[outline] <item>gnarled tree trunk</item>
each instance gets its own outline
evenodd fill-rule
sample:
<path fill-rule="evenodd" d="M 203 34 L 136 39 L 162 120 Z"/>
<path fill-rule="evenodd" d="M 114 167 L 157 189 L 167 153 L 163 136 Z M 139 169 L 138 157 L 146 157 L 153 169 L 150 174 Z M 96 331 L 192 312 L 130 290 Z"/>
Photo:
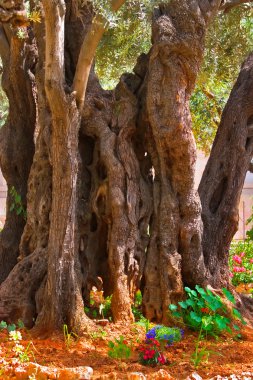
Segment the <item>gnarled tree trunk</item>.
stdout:
<path fill-rule="evenodd" d="M 20 248 L 20 261 L 0 288 L 0 318 L 16 320 L 21 317 L 27 325 L 32 326 L 34 317 L 39 331 L 58 329 L 65 323 L 72 328 L 82 328 L 90 323 L 83 311 L 83 303 L 89 303 L 90 291 L 93 285 L 104 290 L 106 295 L 112 294 L 112 308 L 114 320 L 133 320 L 131 305 L 135 291 L 140 287 L 143 291 L 143 305 L 145 314 L 150 320 L 166 321 L 168 304 L 183 298 L 183 285 L 208 284 L 213 273 L 212 258 L 207 252 L 206 243 L 210 224 L 203 201 L 204 229 L 204 243 L 202 247 L 202 227 L 200 199 L 194 190 L 194 176 L 196 149 L 192 134 L 189 101 L 203 56 L 205 32 L 211 19 L 217 14 L 221 1 L 190 0 L 170 1 L 168 5 L 162 5 L 154 12 L 152 39 L 153 44 L 149 54 L 140 56 L 132 74 L 123 75 L 114 91 L 102 91 L 93 71 L 91 54 L 85 52 L 83 41 L 88 41 L 94 31 L 98 30 L 93 49 L 104 29 L 103 19 L 98 16 L 90 29 L 92 14 L 90 7 L 84 6 L 81 20 L 74 0 L 44 0 L 46 31 L 46 48 L 43 41 L 44 34 L 43 25 L 35 32 L 39 55 L 36 77 L 38 92 L 38 128 L 35 154 L 28 184 L 28 217 Z M 82 108 L 87 81 L 79 82 L 77 77 L 81 67 L 83 55 L 87 61 L 85 67 L 87 73 L 91 69 L 84 107 Z M 246 166 L 251 153 L 251 138 L 247 143 L 245 131 L 243 151 Z M 251 114 L 247 115 L 243 127 L 251 122 Z M 123 0 L 113 0 L 111 4 L 122 4 Z M 17 307 L 16 303 L 19 293 L 23 294 Z M 43 65 L 45 49 L 46 53 L 45 72 Z M 215 239 L 216 235 L 210 235 L 210 241 Z"/>
<path fill-rule="evenodd" d="M 25 215 L 22 213 L 17 215 L 18 207 L 11 192 L 14 187 L 16 193 L 20 196 L 24 209 L 26 208 L 27 183 L 34 152 L 34 145 L 33 138 L 36 121 L 36 91 L 34 77 L 34 73 L 36 61 L 36 47 L 31 36 L 24 41 L 16 36 L 16 31 L 5 25 L 1 27 L 1 57 L 3 61 L 3 70 L 2 85 L 7 95 L 9 102 L 9 115 L 5 125 L 0 129 L 0 157 L 1 169 L 8 186 L 6 209 L 6 220 L 3 230 L 0 235 L 0 283 L 4 281 L 17 262 L 19 251 L 19 245 L 25 224 Z M 15 207 L 11 210 L 12 203 Z"/>
<path fill-rule="evenodd" d="M 226 106 L 223 112 L 221 120 L 209 158 L 199 186 L 199 191 L 202 204 L 202 217 L 204 226 L 203 241 L 203 249 L 206 266 L 210 272 L 211 276 L 210 281 L 211 285 L 217 288 L 229 286 L 229 278 L 228 257 L 230 244 L 234 235 L 238 228 L 239 218 L 239 202 L 246 174 L 253 155 L 253 107 L 252 103 L 253 95 L 253 54 L 251 53 L 242 66 L 241 71 L 232 91 Z"/>

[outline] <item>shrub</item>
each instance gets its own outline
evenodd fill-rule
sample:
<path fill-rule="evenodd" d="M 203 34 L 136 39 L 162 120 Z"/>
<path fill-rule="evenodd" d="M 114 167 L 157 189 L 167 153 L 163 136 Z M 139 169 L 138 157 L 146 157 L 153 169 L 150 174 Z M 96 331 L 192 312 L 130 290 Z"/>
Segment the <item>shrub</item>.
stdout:
<path fill-rule="evenodd" d="M 186 287 L 185 290 L 188 296 L 186 300 L 178 303 L 180 307 L 172 304 L 168 307 L 174 317 L 181 318 L 186 325 L 190 328 L 197 331 L 203 330 L 206 334 L 214 336 L 220 335 L 222 332 L 226 331 L 230 333 L 234 330 L 237 331 L 241 328 L 233 322 L 235 319 L 244 324 L 245 323 L 241 315 L 236 308 L 232 307 L 231 312 L 219 296 L 213 293 L 208 289 L 204 289 L 196 284 L 195 290 Z M 224 296 L 233 304 L 235 304 L 235 300 L 232 294 L 227 289 L 223 288 L 222 291 Z"/>
<path fill-rule="evenodd" d="M 176 342 L 180 341 L 183 335 L 183 330 L 176 327 L 169 327 L 161 325 L 157 325 L 151 329 L 146 333 L 146 336 L 147 340 L 152 339 L 156 339 L 163 346 L 170 346 L 175 342 Z"/>
<path fill-rule="evenodd" d="M 244 242 L 241 241 L 236 243 L 232 243 L 231 245 L 229 257 L 230 273 L 231 281 L 234 286 L 236 286 L 241 283 L 253 283 L 253 245 L 252 241 L 248 240 Z"/>

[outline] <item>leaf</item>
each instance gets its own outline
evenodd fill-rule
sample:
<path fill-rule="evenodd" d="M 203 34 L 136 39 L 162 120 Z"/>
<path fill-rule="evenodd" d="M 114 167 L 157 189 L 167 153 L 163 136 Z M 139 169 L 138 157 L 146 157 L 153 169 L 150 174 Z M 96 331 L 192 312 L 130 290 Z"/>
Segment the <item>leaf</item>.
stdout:
<path fill-rule="evenodd" d="M 195 288 L 199 293 L 199 294 L 203 296 L 204 295 L 206 295 L 206 293 L 204 289 L 198 285 L 196 285 Z"/>
<path fill-rule="evenodd" d="M 16 329 L 16 325 L 14 324 L 9 324 L 7 327 L 8 332 L 15 331 Z"/>
<path fill-rule="evenodd" d="M 208 330 L 212 328 L 212 323 L 213 319 L 212 316 L 203 316 L 202 319 L 202 326 L 204 330 Z"/>
<path fill-rule="evenodd" d="M 177 306 L 173 304 L 170 304 L 169 306 L 169 310 L 174 311 L 178 310 L 177 309 Z"/>
<path fill-rule="evenodd" d="M 29 20 L 36 23 L 41 23 L 41 15 L 39 11 L 32 11 L 28 16 Z"/>
<path fill-rule="evenodd" d="M 242 320 L 242 317 L 240 312 L 235 308 L 233 308 L 232 311 L 233 316 L 241 320 Z"/>
<path fill-rule="evenodd" d="M 20 215 L 22 212 L 22 207 L 19 207 L 16 212 L 17 215 Z"/>
<path fill-rule="evenodd" d="M 226 289 L 227 288 L 222 288 L 222 291 L 224 295 L 225 295 L 228 300 L 234 304 L 235 304 L 235 299 L 231 292 Z"/>
<path fill-rule="evenodd" d="M 195 306 L 195 302 L 191 299 L 188 299 L 185 301 L 188 306 L 190 306 L 194 307 Z"/>
<path fill-rule="evenodd" d="M 182 316 L 180 312 L 176 311 L 177 312 L 173 312 L 172 314 L 174 317 L 181 318 Z"/>
<path fill-rule="evenodd" d="M 188 306 L 186 302 L 184 301 L 179 302 L 177 303 L 182 307 L 180 308 L 187 309 Z"/>
<path fill-rule="evenodd" d="M 234 324 L 233 323 L 233 328 L 238 331 L 240 330 L 240 327 L 238 325 Z"/>
<path fill-rule="evenodd" d="M 227 328 L 227 324 L 231 323 L 229 319 L 219 315 L 216 315 L 214 319 L 217 326 L 220 330 L 223 330 Z"/>
<path fill-rule="evenodd" d="M 6 322 L 2 320 L 0 323 L 0 329 L 4 329 L 7 328 L 7 323 Z"/>
<path fill-rule="evenodd" d="M 203 320 L 202 319 L 196 312 L 192 311 L 190 313 L 191 320 L 192 319 L 197 322 L 199 323 Z"/>
<path fill-rule="evenodd" d="M 15 194 L 15 202 L 19 204 L 21 203 L 21 195 L 19 194 Z"/>
<path fill-rule="evenodd" d="M 115 345 L 114 344 L 111 340 L 110 342 L 109 340 L 108 345 L 110 348 L 114 348 Z"/>
<path fill-rule="evenodd" d="M 23 329 L 24 328 L 24 324 L 22 320 L 19 319 L 17 324 L 19 329 Z"/>

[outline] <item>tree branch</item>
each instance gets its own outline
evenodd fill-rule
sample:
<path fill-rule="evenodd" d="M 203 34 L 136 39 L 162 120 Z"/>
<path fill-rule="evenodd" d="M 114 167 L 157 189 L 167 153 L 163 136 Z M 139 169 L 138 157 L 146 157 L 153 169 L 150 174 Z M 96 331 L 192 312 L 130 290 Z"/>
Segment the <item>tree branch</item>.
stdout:
<path fill-rule="evenodd" d="M 53 101 L 49 101 L 51 110 L 53 113 L 52 106 L 57 112 L 57 107 L 62 108 L 62 101 L 65 95 L 64 86 L 65 79 L 64 64 L 64 31 L 65 9 L 65 0 L 42 0 L 43 6 L 45 13 L 46 37 L 46 48 L 45 71 L 45 84 L 47 95 Z"/>
<path fill-rule="evenodd" d="M 224 10 L 225 13 L 229 12 L 231 9 L 239 5 L 246 3 L 253 3 L 253 0 L 230 0 L 226 1 L 222 1 L 220 8 L 220 10 Z"/>
<path fill-rule="evenodd" d="M 76 93 L 76 99 L 79 110 L 81 111 L 83 107 L 88 80 L 95 53 L 99 43 L 106 29 L 107 20 L 99 14 L 97 14 L 94 19 L 84 39 L 80 52 L 76 69 L 76 71 L 73 83 L 73 89 Z M 111 8 L 113 12 L 117 12 L 118 9 L 124 4 L 126 0 L 111 0 Z"/>
<path fill-rule="evenodd" d="M 250 162 L 248 169 L 249 172 L 252 173 L 253 173 L 253 162 Z"/>

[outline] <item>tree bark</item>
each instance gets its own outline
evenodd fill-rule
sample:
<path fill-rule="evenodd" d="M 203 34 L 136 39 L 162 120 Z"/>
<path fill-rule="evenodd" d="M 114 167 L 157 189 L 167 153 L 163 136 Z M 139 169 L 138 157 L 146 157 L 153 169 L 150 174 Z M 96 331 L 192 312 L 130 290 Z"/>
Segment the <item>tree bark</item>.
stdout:
<path fill-rule="evenodd" d="M 17 203 L 11 212 L 11 205 L 16 202 L 10 192 L 13 187 L 20 197 L 25 210 L 26 206 L 27 183 L 34 153 L 34 145 L 33 138 L 36 121 L 36 93 L 34 77 L 34 69 L 36 62 L 36 49 L 31 37 L 25 41 L 20 39 L 16 36 L 15 31 L 11 32 L 9 28 L 10 41 L 5 33 L 6 44 L 10 45 L 7 56 L 2 55 L 4 68 L 2 85 L 7 95 L 9 102 L 9 115 L 6 123 L 0 132 L 0 163 L 2 172 L 7 183 L 8 190 L 6 208 L 6 219 L 5 224 L 0 236 L 0 283 L 3 282 L 17 262 L 19 251 L 19 245 L 21 237 L 25 224 L 25 217 L 23 214 L 17 215 Z M 8 27 L 2 27 L 3 34 Z"/>
<path fill-rule="evenodd" d="M 183 296 L 183 285 L 192 286 L 197 283 L 203 285 L 207 283 L 208 277 L 204 264 L 201 241 L 202 235 L 201 208 L 199 199 L 194 188 L 194 176 L 196 156 L 196 148 L 191 129 L 191 119 L 189 107 L 189 101 L 203 56 L 205 31 L 210 20 L 218 10 L 219 2 L 208 3 L 193 1 L 172 1 L 167 5 L 161 5 L 154 16 L 152 40 L 153 44 L 149 57 L 145 94 L 146 102 L 144 110 L 147 130 L 146 139 L 150 143 L 147 149 L 152 160 L 154 179 L 153 191 L 154 203 L 154 210 L 150 227 L 150 242 L 147 254 L 147 262 L 145 267 L 144 294 L 144 307 L 147 317 L 152 320 L 167 320 L 168 304 L 177 302 Z"/>
<path fill-rule="evenodd" d="M 204 225 L 203 244 L 203 250 L 206 265 L 211 274 L 210 282 L 214 287 L 219 288 L 223 286 L 229 286 L 229 278 L 228 257 L 230 244 L 234 235 L 238 228 L 239 216 L 239 201 L 245 178 L 253 153 L 253 108 L 251 100 L 253 97 L 253 54 L 251 53 L 242 66 L 239 76 L 234 86 L 222 115 L 221 122 L 204 172 L 199 187 L 199 192 L 202 204 L 202 217 Z"/>

